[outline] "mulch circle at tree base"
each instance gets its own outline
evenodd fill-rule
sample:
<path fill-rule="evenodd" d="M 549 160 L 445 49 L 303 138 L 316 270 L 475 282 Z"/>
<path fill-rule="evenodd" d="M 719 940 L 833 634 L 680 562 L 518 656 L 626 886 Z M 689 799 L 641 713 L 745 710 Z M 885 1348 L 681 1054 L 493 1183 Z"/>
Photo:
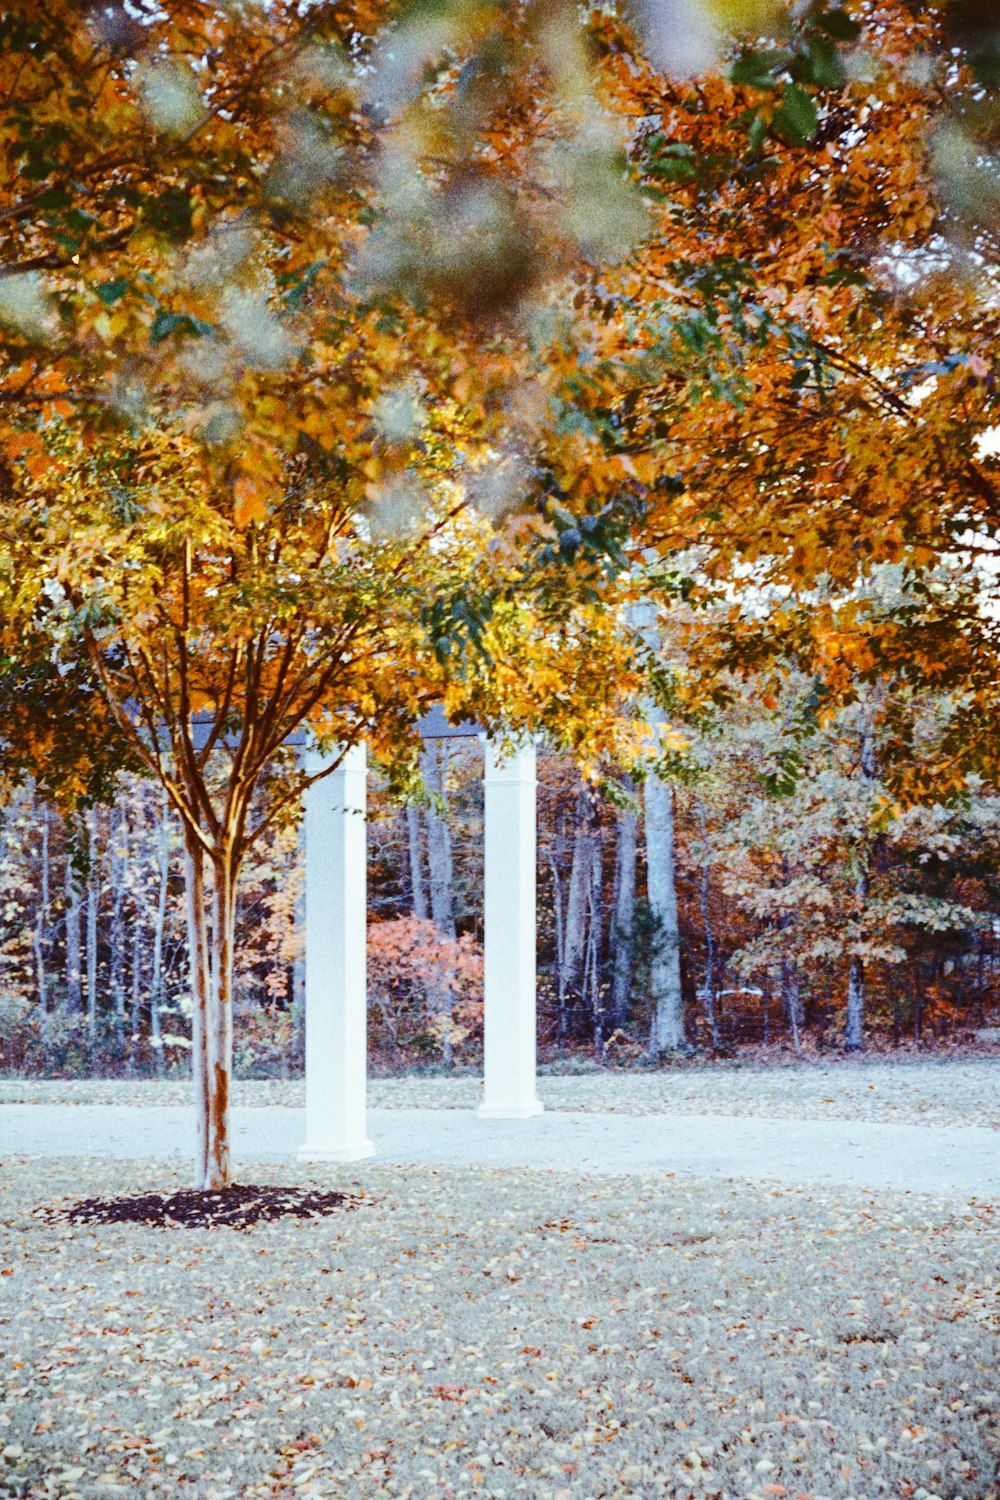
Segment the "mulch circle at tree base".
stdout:
<path fill-rule="evenodd" d="M 291 1217 L 314 1219 L 340 1211 L 349 1211 L 361 1206 L 361 1198 L 339 1192 L 251 1185 L 233 1185 L 218 1192 L 183 1190 L 167 1195 L 156 1193 L 130 1197 L 86 1199 L 65 1208 L 49 1208 L 39 1211 L 44 1217 L 76 1225 L 135 1223 L 155 1227 L 208 1228 L 223 1227 L 248 1230 L 258 1223 Z"/>

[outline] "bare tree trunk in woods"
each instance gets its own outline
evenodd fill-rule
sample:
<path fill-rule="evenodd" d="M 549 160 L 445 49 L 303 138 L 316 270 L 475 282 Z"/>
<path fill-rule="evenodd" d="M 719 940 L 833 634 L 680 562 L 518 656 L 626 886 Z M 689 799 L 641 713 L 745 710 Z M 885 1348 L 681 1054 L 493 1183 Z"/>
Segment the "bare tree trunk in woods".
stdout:
<path fill-rule="evenodd" d="M 785 956 L 781 958 L 781 1005 L 783 1014 L 792 1031 L 793 1043 L 796 1054 L 801 1054 L 801 1031 L 804 1019 L 802 999 L 797 966 Z"/>
<path fill-rule="evenodd" d="M 33 941 L 35 956 L 38 993 L 40 1008 L 43 1013 L 48 1010 L 48 992 L 47 969 L 48 937 L 47 921 L 51 898 L 50 883 L 50 821 L 48 807 L 44 802 L 41 806 L 41 834 L 39 850 L 39 900 L 36 916 Z"/>
<path fill-rule="evenodd" d="M 713 1048 L 717 1051 L 722 1047 L 716 1013 L 715 964 L 715 939 L 710 917 L 709 884 L 710 862 L 706 811 L 703 803 L 699 802 L 697 809 L 701 834 L 701 872 L 700 889 L 701 909 L 706 949 L 705 971 L 703 976 L 702 995 Z"/>
<path fill-rule="evenodd" d="M 409 869 L 411 886 L 413 915 L 420 920 L 426 920 L 430 917 L 422 850 L 420 806 L 416 803 L 409 803 L 405 806 L 408 841 Z"/>
<path fill-rule="evenodd" d="M 845 1050 L 852 1052 L 859 1052 L 863 1050 L 863 1021 L 865 994 L 865 983 L 863 962 L 859 956 L 851 956 L 849 971 L 846 1026 L 845 1031 Z"/>
<path fill-rule="evenodd" d="M 67 1010 L 71 1013 L 80 1015 L 83 1011 L 83 1000 L 81 954 L 81 924 L 82 906 L 79 887 L 79 875 L 74 866 L 71 849 L 67 846 L 65 873 L 65 910 L 64 917 L 65 939 L 65 963 L 67 990 Z"/>
<path fill-rule="evenodd" d="M 132 965 L 131 980 L 131 1033 L 133 1044 L 139 1041 L 141 1032 L 141 1005 L 143 956 L 142 945 L 142 905 L 138 900 L 134 903 L 133 918 Z"/>
<path fill-rule="evenodd" d="M 780 995 L 782 1012 L 787 1025 L 791 1028 L 796 1055 L 801 1053 L 801 1033 L 804 1023 L 804 1013 L 797 965 L 782 953 L 780 977 Z M 791 884 L 791 874 L 787 857 L 782 858 L 782 879 L 785 889 Z M 779 919 L 779 930 L 788 931 L 793 925 L 793 915 L 786 911 Z"/>
<path fill-rule="evenodd" d="M 644 783 L 644 822 L 647 874 L 647 898 L 654 926 L 650 974 L 653 1005 L 648 1052 L 653 1058 L 685 1046 L 674 848 L 674 818 L 672 788 L 650 772 Z M 661 642 L 656 604 L 645 601 L 630 607 L 630 620 L 652 657 L 659 659 Z M 646 716 L 657 740 L 665 722 L 664 713 L 654 702 L 646 702 Z"/>
<path fill-rule="evenodd" d="M 673 795 L 671 787 L 651 773 L 644 784 L 645 835 L 648 900 L 655 927 L 651 966 L 651 984 L 654 1008 L 651 1024 L 649 1050 L 654 1057 L 685 1046 L 680 960 L 680 945 L 675 877 Z"/>
<path fill-rule="evenodd" d="M 169 880 L 170 807 L 167 797 L 163 792 L 157 834 L 157 864 L 158 884 L 153 934 L 152 965 L 149 1008 L 150 1012 L 150 1037 L 156 1059 L 157 1071 L 162 1074 L 164 1070 L 164 1061 L 160 1009 L 162 1002 L 163 976 L 163 948 Z"/>
<path fill-rule="evenodd" d="M 563 994 L 578 1000 L 581 993 L 586 952 L 588 896 L 591 879 L 592 849 L 593 800 L 588 789 L 582 786 L 576 799 L 573 835 L 573 846 L 564 925 L 562 989 Z"/>
<path fill-rule="evenodd" d="M 610 940 L 612 964 L 611 1020 L 615 1027 L 625 1025 L 631 997 L 633 964 L 634 919 L 637 857 L 637 817 L 634 808 L 619 809 L 617 820 L 614 913 Z"/>
<path fill-rule="evenodd" d="M 566 998 L 564 982 L 565 966 L 565 935 L 563 910 L 562 887 L 558 860 L 555 850 L 550 850 L 548 860 L 553 882 L 553 906 L 555 929 L 557 1004 L 557 1025 L 556 1034 L 557 1046 L 561 1048 L 565 1042 L 566 1032 Z"/>
<path fill-rule="evenodd" d="M 86 820 L 88 851 L 88 868 L 86 894 L 86 938 L 88 1034 L 92 1053 L 96 1043 L 98 1018 L 97 1007 L 97 981 L 99 877 L 97 842 L 97 819 L 96 810 L 88 809 Z"/>
<path fill-rule="evenodd" d="M 435 926 L 444 937 L 454 940 L 456 935 L 453 900 L 453 862 L 451 836 L 446 817 L 448 741 L 430 742 L 423 753 L 423 774 L 429 790 L 443 802 L 443 810 L 432 804 L 426 810 L 430 903 L 430 914 Z"/>
<path fill-rule="evenodd" d="M 113 808 L 110 817 L 110 877 L 112 900 L 109 938 L 110 950 L 110 989 L 114 1021 L 116 1050 L 121 1053 L 124 1048 L 125 1015 L 124 954 L 124 929 L 123 914 L 126 876 L 128 864 L 127 833 L 127 816 L 123 808 Z"/>
<path fill-rule="evenodd" d="M 863 1032 L 865 999 L 865 979 L 864 962 L 860 956 L 853 954 L 850 960 L 844 1045 L 847 1052 L 861 1052 L 864 1046 Z M 857 851 L 859 861 L 854 890 L 860 921 L 864 923 L 864 915 L 869 893 L 869 862 L 872 851 L 867 846 Z M 860 764 L 860 772 L 863 783 L 870 784 L 875 778 L 875 751 L 873 733 L 868 728 L 862 733 Z"/>
<path fill-rule="evenodd" d="M 450 829 L 446 820 L 448 741 L 428 741 L 422 754 L 422 772 L 429 791 L 443 802 L 443 809 L 433 803 L 426 809 L 427 843 L 431 919 L 440 935 L 453 943 L 456 937 L 453 897 L 453 859 Z M 454 1057 L 451 1024 L 454 996 L 450 974 L 444 973 L 432 984 L 431 1007 L 446 1025 L 442 1035 L 442 1054 L 445 1067 L 453 1067 Z"/>
<path fill-rule="evenodd" d="M 588 974 L 587 987 L 593 1024 L 594 1047 L 599 1057 L 603 1055 L 606 1013 L 600 982 L 601 974 L 603 871 L 603 844 L 600 827 L 594 826 L 591 840 L 590 877 L 587 908 L 588 928 L 586 969 Z"/>

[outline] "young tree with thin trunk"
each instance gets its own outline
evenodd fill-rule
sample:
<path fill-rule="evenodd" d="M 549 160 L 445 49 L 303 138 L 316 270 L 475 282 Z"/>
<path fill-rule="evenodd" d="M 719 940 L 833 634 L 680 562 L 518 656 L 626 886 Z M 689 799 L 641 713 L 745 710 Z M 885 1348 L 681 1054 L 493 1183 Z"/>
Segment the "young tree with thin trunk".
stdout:
<path fill-rule="evenodd" d="M 644 781 L 644 827 L 648 902 L 654 926 L 650 969 L 653 1010 L 650 1026 L 649 1049 L 652 1056 L 658 1057 L 686 1046 L 681 982 L 680 951 L 674 841 L 674 808 L 672 787 L 651 771 Z"/>
<path fill-rule="evenodd" d="M 454 874 L 451 832 L 448 821 L 448 778 L 449 748 L 447 739 L 427 741 L 421 754 L 420 765 L 425 785 L 431 797 L 425 811 L 430 918 L 445 942 L 454 944 L 457 937 L 455 921 L 453 883 Z M 453 1067 L 454 1051 L 451 1031 L 454 994 L 450 976 L 445 968 L 440 970 L 432 984 L 433 993 L 429 997 L 432 1010 L 441 1019 L 443 1060 L 446 1067 Z"/>
<path fill-rule="evenodd" d="M 611 1021 L 615 1027 L 624 1025 L 627 1018 L 632 988 L 637 856 L 638 848 L 638 821 L 636 808 L 629 806 L 619 809 L 617 818 L 614 900 L 610 939 L 612 975 L 611 1004 Z M 629 778 L 626 789 L 632 793 L 634 787 Z"/>
<path fill-rule="evenodd" d="M 66 992 L 66 1009 L 73 1015 L 83 1014 L 83 995 L 81 932 L 82 908 L 79 871 L 76 866 L 72 849 L 68 842 L 65 853 L 64 888 L 64 949 Z"/>

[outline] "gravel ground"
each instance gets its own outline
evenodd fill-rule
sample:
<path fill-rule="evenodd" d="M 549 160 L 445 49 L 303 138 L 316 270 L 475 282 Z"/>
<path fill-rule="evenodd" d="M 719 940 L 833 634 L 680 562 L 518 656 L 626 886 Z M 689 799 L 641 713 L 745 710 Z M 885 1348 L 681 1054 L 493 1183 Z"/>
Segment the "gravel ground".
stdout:
<path fill-rule="evenodd" d="M 807 1119 L 841 1119 L 943 1125 L 987 1125 L 1000 1130 L 1000 1055 L 990 1059 L 930 1062 L 811 1063 L 779 1066 L 674 1068 L 654 1073 L 595 1071 L 576 1076 L 542 1076 L 538 1094 L 547 1108 L 633 1114 L 660 1113 L 690 1114 L 701 1113 Z M 191 1086 L 183 1081 L 59 1081 L 0 1080 L 0 1103 L 92 1103 L 180 1104 L 192 1101 Z M 408 1076 L 370 1081 L 368 1102 L 375 1108 L 471 1108 L 480 1102 L 481 1084 L 475 1076 L 429 1077 Z M 235 1083 L 233 1097 L 236 1104 L 301 1106 L 305 1101 L 302 1080 Z"/>
<path fill-rule="evenodd" d="M 322 1173 L 281 1168 L 280 1182 L 364 1194 L 360 1208 L 311 1222 L 283 1220 L 246 1230 L 52 1225 L 33 1210 L 95 1194 L 177 1189 L 187 1183 L 161 1164 L 16 1161 L 0 1189 L 0 1345 L 5 1351 L 5 1397 L 0 1404 L 0 1492 L 6 1497 L 197 1497 L 201 1500 L 294 1496 L 563 1500 L 701 1499 L 998 1500 L 1000 1466 L 998 1246 L 996 1211 L 921 1198 L 657 1179 L 613 1180 L 523 1171 L 360 1166 Z M 275 1167 L 243 1171 L 243 1181 L 275 1181 Z"/>

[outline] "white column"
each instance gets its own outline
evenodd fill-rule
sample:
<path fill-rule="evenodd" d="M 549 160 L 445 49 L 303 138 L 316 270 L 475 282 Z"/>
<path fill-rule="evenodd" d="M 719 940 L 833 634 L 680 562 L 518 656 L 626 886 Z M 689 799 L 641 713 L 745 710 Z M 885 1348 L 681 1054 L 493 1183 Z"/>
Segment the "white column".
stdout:
<path fill-rule="evenodd" d="M 297 1154 L 300 1161 L 352 1161 L 371 1156 L 376 1151 L 366 1132 L 367 1037 L 366 1033 L 366 750 L 363 744 L 350 749 L 338 769 L 306 790 L 305 851 L 306 1013 L 305 1017 L 306 1141 Z M 319 772 L 326 762 L 316 751 L 306 756 L 307 774 Z"/>
<path fill-rule="evenodd" d="M 536 1094 L 536 790 L 534 746 L 526 746 L 500 761 L 492 743 L 487 741 L 485 777 L 485 875 L 484 908 L 485 976 L 484 1058 L 485 1092 L 479 1114 L 486 1118 L 518 1119 L 539 1115 L 543 1110 Z"/>

